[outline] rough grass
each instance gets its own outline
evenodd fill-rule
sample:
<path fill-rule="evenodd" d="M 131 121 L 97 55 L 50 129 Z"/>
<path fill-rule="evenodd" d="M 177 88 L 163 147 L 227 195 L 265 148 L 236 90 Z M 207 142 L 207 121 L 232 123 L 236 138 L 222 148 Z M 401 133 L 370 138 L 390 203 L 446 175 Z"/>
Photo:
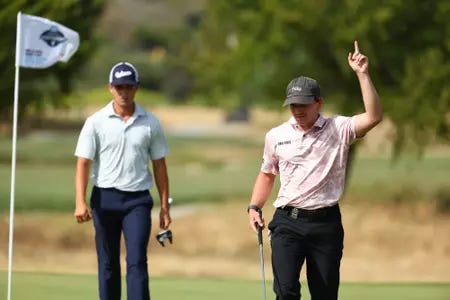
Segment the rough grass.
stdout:
<path fill-rule="evenodd" d="M 379 204 L 367 203 L 363 205 L 350 204 L 344 201 L 341 207 L 345 232 L 344 255 L 341 267 L 341 281 L 382 282 L 450 282 L 450 242 L 448 238 L 450 231 L 450 219 L 445 215 L 436 214 L 428 206 L 416 207 L 406 205 Z M 177 203 L 171 208 L 172 223 L 171 228 L 174 234 L 174 243 L 163 248 L 157 243 L 155 236 L 158 230 L 158 208 L 153 209 L 152 217 L 153 228 L 149 248 L 150 271 L 153 276 L 191 278 L 227 278 L 260 279 L 259 251 L 256 236 L 249 228 L 246 210 L 248 198 L 242 198 L 224 203 L 208 203 L 184 205 Z M 93 223 L 77 224 L 71 212 L 32 212 L 18 212 L 15 217 L 14 252 L 14 270 L 42 272 L 75 273 L 96 273 L 96 262 Z M 8 236 L 8 213 L 0 214 L 0 246 L 0 269 L 6 269 Z M 264 250 L 266 266 L 266 279 L 272 279 L 270 260 L 270 245 L 264 233 Z M 271 220 L 274 209 L 268 202 L 264 207 L 263 214 L 267 223 Z M 123 271 L 125 268 L 125 255 L 122 254 Z M 300 278 L 305 278 L 304 269 Z M 125 250 L 122 242 L 123 254 Z"/>
<path fill-rule="evenodd" d="M 169 133 L 168 138 L 171 152 L 167 159 L 171 183 L 171 196 L 181 203 L 217 201 L 242 197 L 249 197 L 260 164 L 263 142 L 259 135 L 247 137 L 211 134 L 206 136 L 200 135 L 189 136 Z M 369 201 L 393 203 L 432 202 L 439 210 L 446 210 L 449 206 L 448 171 L 450 167 L 450 154 L 426 155 L 420 159 L 406 154 L 394 163 L 388 155 L 367 155 L 361 150 L 361 155 L 357 155 L 350 173 L 349 184 L 346 191 L 346 201 Z M 17 149 L 16 192 L 16 210 L 71 210 L 73 206 L 74 191 L 73 180 L 75 163 L 74 150 L 79 132 L 38 131 L 19 138 Z M 10 193 L 10 176 L 11 142 L 9 138 L 1 137 L 0 145 L 0 197 L 6 201 L 0 201 L 0 211 L 8 209 Z"/>
<path fill-rule="evenodd" d="M 396 203 L 439 202 L 445 201 L 446 193 L 450 196 L 450 191 L 447 189 L 450 178 L 448 171 L 450 168 L 450 155 L 427 155 L 420 159 L 414 156 L 408 155 L 404 155 L 397 161 L 392 161 L 391 157 L 378 155 L 368 156 L 361 155 L 357 157 L 353 167 L 350 171 L 349 184 L 347 188 L 348 195 L 354 198 L 359 197 L 370 201 Z"/>
<path fill-rule="evenodd" d="M 167 160 L 171 182 L 171 194 L 180 203 L 217 201 L 250 196 L 254 180 L 259 169 L 263 141 L 255 137 L 227 136 L 182 136 L 169 134 L 168 139 L 171 150 Z M 426 155 L 422 158 L 405 155 L 395 162 L 387 155 L 367 155 L 361 150 L 361 155 L 357 155 L 349 175 L 349 184 L 346 191 L 346 201 L 369 201 L 395 203 L 429 202 L 441 210 L 449 208 L 448 170 L 450 169 L 450 154 Z M 74 150 L 79 132 L 40 131 L 19 138 L 17 149 L 16 192 L 16 209 L 21 210 L 71 210 L 74 194 L 73 180 L 75 163 Z M 0 197 L 6 201 L 0 201 L 0 211 L 9 208 L 10 175 L 11 140 L 2 136 L 0 143 Z"/>

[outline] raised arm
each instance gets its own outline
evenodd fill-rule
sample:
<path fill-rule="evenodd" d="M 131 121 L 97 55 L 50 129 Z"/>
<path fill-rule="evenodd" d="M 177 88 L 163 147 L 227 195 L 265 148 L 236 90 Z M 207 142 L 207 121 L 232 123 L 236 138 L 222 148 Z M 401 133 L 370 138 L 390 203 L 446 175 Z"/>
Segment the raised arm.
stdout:
<path fill-rule="evenodd" d="M 348 54 L 348 62 L 350 66 L 355 72 L 359 81 L 363 100 L 365 109 L 364 113 L 355 116 L 355 132 L 357 138 L 362 137 L 382 120 L 382 110 L 379 98 L 375 88 L 370 77 L 368 69 L 369 63 L 368 58 L 359 51 L 358 41 L 354 41 L 354 52 Z"/>

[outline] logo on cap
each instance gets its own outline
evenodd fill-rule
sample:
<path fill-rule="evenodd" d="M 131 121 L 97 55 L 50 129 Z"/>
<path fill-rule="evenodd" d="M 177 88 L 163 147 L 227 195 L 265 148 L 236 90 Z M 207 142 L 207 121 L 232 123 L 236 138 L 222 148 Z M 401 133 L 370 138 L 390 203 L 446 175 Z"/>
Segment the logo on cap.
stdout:
<path fill-rule="evenodd" d="M 286 89 L 286 97 L 284 105 L 297 104 L 309 104 L 313 102 L 316 98 L 320 97 L 320 87 L 316 80 L 303 76 L 299 76 L 301 77 L 294 78 L 288 85 Z"/>
<path fill-rule="evenodd" d="M 123 71 L 123 70 L 119 72 L 115 72 L 115 77 L 117 78 L 121 78 L 123 77 L 132 75 L 132 72 L 130 71 Z"/>
<path fill-rule="evenodd" d="M 138 85 L 139 83 L 139 76 L 138 72 L 134 66 L 127 62 L 120 62 L 113 66 L 113 67 L 110 72 L 109 79 L 109 83 L 114 86 L 119 85 Z"/>

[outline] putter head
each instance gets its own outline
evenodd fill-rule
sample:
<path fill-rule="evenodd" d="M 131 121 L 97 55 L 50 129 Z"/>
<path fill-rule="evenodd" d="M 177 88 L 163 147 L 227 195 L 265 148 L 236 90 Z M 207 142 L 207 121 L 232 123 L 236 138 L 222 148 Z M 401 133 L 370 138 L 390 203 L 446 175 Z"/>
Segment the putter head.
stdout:
<path fill-rule="evenodd" d="M 162 247 L 165 247 L 164 242 L 165 239 L 168 239 L 171 245 L 172 244 L 173 238 L 173 237 L 172 233 L 170 229 L 168 229 L 163 231 L 162 231 L 157 234 L 156 237 L 157 241 L 159 242 Z"/>

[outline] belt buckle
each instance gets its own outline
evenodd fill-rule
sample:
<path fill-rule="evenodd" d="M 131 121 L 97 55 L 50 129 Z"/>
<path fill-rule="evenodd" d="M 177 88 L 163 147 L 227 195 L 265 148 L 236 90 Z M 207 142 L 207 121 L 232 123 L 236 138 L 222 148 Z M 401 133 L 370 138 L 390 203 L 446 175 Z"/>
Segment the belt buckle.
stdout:
<path fill-rule="evenodd" d="M 298 219 L 299 211 L 299 209 L 298 208 L 294 208 L 290 211 L 289 216 L 293 219 Z"/>

